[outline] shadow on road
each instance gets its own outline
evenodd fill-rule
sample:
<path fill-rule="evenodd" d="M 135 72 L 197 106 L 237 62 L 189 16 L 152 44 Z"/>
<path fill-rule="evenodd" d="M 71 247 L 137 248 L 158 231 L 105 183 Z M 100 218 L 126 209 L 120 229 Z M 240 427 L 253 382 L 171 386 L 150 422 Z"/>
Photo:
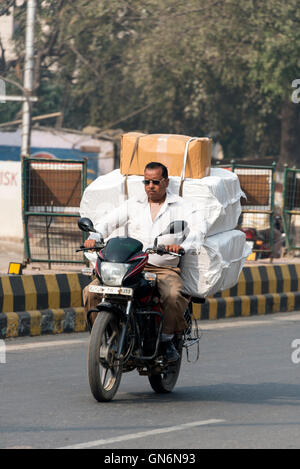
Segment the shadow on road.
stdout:
<path fill-rule="evenodd" d="M 164 403 L 169 402 L 189 402 L 201 404 L 201 402 L 224 402 L 254 404 L 260 403 L 274 405 L 283 405 L 300 406 L 300 385 L 295 384 L 275 383 L 241 384 L 237 383 L 222 383 L 203 386 L 197 386 L 177 387 L 171 394 L 156 394 L 149 391 L 149 394 L 141 393 L 124 393 L 119 396 L 117 395 L 114 402 L 119 403 L 123 403 L 127 405 L 131 402 L 137 405 L 144 404 L 150 401 L 160 402 Z"/>

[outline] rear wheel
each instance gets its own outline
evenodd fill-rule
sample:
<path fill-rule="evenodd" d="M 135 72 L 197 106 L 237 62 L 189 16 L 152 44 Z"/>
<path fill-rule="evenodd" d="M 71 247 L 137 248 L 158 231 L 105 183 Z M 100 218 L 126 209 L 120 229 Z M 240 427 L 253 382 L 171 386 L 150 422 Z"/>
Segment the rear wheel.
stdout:
<path fill-rule="evenodd" d="M 120 329 L 117 319 L 113 314 L 106 312 L 99 312 L 92 328 L 89 347 L 88 360 L 88 374 L 91 391 L 97 401 L 103 402 L 112 400 L 118 389 L 121 381 L 122 371 L 120 364 L 116 361 L 116 357 L 120 336 Z"/>
<path fill-rule="evenodd" d="M 173 390 L 177 382 L 180 371 L 182 358 L 182 339 L 176 341 L 175 345 L 180 357 L 175 363 L 171 363 L 166 369 L 163 373 L 150 375 L 149 377 L 149 381 L 152 388 L 155 392 L 160 394 L 169 393 Z"/>

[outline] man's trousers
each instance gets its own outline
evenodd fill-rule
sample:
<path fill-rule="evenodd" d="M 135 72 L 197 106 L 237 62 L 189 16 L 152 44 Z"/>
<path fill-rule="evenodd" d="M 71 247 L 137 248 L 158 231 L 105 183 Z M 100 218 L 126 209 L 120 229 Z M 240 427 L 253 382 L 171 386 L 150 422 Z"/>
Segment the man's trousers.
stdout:
<path fill-rule="evenodd" d="M 157 274 L 157 285 L 163 310 L 163 324 L 162 333 L 167 334 L 180 333 L 186 328 L 186 322 L 184 318 L 184 314 L 190 301 L 182 294 L 183 286 L 182 280 L 180 276 L 180 269 L 171 267 L 158 267 L 150 265 L 146 265 L 145 270 L 146 271 Z M 90 293 L 87 286 L 83 291 L 83 301 L 86 314 L 91 309 L 95 308 L 102 299 L 101 294 Z M 94 322 L 96 314 L 92 314 L 91 317 L 92 322 Z M 96 279 L 90 284 L 99 284 L 98 280 Z"/>

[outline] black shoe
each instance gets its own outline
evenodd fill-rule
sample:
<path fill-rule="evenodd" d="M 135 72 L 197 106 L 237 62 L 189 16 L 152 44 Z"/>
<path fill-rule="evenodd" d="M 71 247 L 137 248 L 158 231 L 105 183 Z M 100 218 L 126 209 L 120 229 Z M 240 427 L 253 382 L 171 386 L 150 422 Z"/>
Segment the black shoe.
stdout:
<path fill-rule="evenodd" d="M 172 341 L 164 341 L 166 342 L 161 342 L 160 346 L 164 357 L 168 363 L 175 362 L 179 360 L 180 356 L 177 351 Z"/>

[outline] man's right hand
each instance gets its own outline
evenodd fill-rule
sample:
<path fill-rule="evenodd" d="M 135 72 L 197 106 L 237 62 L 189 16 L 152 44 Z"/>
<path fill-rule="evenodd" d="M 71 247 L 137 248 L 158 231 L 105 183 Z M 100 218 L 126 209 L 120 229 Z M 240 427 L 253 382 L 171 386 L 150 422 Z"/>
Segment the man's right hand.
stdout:
<path fill-rule="evenodd" d="M 89 239 L 84 242 L 84 247 L 88 249 L 94 249 L 95 247 L 96 241 L 93 239 Z"/>

